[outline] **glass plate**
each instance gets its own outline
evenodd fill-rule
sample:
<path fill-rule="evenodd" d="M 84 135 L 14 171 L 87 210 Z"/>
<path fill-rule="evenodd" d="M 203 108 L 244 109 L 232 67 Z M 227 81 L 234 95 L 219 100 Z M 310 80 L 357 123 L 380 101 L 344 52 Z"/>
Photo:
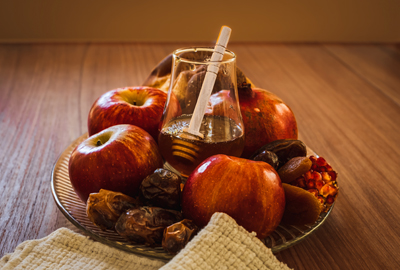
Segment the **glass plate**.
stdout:
<path fill-rule="evenodd" d="M 75 147 L 87 138 L 87 133 L 78 138 L 66 148 L 54 165 L 51 181 L 51 188 L 54 199 L 58 207 L 68 220 L 78 228 L 94 239 L 105 244 L 130 252 L 138 254 L 165 260 L 170 260 L 173 256 L 164 251 L 161 247 L 152 248 L 144 245 L 135 245 L 126 241 L 115 232 L 110 230 L 102 231 L 89 220 L 86 214 L 86 206 L 78 197 L 74 191 L 70 182 L 68 170 L 68 165 L 70 156 Z M 274 254 L 298 243 L 309 235 L 322 225 L 332 210 L 333 204 L 327 213 L 322 213 L 316 223 L 311 226 L 299 226 L 279 225 L 272 234 L 262 241 L 267 247 L 271 248 Z M 308 148 L 308 155 L 316 155 L 312 150 Z"/>

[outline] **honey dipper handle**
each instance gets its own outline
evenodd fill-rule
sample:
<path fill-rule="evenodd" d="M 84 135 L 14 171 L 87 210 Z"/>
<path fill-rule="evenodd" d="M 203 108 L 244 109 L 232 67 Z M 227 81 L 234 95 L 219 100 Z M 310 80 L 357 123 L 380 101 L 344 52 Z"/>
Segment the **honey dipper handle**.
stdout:
<path fill-rule="evenodd" d="M 186 132 L 187 132 L 200 137 L 203 138 L 203 135 L 199 132 L 202 119 L 203 119 L 206 108 L 207 103 L 210 97 L 218 72 L 220 63 L 222 59 L 230 37 L 231 30 L 228 26 L 223 26 L 219 34 L 218 39 L 216 44 L 209 64 L 207 70 L 200 92 L 199 97 L 194 110 L 190 123 L 189 128 Z"/>

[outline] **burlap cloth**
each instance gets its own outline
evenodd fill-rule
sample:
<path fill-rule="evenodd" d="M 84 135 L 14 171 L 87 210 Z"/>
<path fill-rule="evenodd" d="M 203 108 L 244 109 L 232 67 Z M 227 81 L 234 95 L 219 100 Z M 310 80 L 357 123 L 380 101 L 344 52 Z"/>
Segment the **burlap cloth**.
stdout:
<path fill-rule="evenodd" d="M 221 213 L 215 213 L 207 226 L 197 234 L 195 238 L 179 253 L 167 263 L 157 260 L 122 251 L 92 240 L 82 235 L 65 228 L 60 228 L 48 236 L 42 239 L 25 241 L 19 245 L 13 253 L 5 255 L 0 261 L 0 269 L 4 270 L 13 269 L 134 269 L 147 270 L 160 269 L 164 270 L 183 269 L 289 269 L 285 264 L 281 263 L 265 245 L 255 237 L 255 233 L 250 233 L 240 226 L 228 215 Z"/>

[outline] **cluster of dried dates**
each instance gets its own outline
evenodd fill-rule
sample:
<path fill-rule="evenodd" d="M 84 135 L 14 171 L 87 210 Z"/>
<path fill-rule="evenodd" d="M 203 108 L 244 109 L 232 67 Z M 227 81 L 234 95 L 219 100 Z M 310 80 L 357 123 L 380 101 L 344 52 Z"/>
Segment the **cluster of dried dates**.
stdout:
<path fill-rule="evenodd" d="M 137 244 L 143 244 L 154 247 L 162 245 L 165 250 L 171 254 L 175 254 L 185 246 L 198 231 L 198 227 L 189 220 L 183 219 L 180 208 L 181 178 L 176 174 L 170 171 L 158 168 L 155 172 L 144 179 L 140 187 L 141 193 L 138 198 L 133 198 L 120 193 L 102 189 L 99 193 L 90 194 L 87 204 L 87 214 L 89 219 L 98 227 L 103 230 L 114 230 L 128 241 Z"/>

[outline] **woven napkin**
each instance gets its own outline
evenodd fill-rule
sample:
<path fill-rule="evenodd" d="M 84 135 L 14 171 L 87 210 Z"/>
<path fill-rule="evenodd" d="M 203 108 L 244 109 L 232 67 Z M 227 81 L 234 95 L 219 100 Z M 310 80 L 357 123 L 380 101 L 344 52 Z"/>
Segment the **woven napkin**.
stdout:
<path fill-rule="evenodd" d="M 250 233 L 240 226 L 230 217 L 223 213 L 215 213 L 206 227 L 201 230 L 185 248 L 167 263 L 159 260 L 141 256 L 116 249 L 90 239 L 66 228 L 60 228 L 43 239 L 26 241 L 20 244 L 13 253 L 5 255 L 0 261 L 0 269 L 4 270 L 13 269 L 134 269 L 147 270 L 160 269 L 164 270 L 181 269 L 265 269 L 289 270 L 287 266 L 279 261 L 267 247 L 256 237 L 254 232 Z"/>

